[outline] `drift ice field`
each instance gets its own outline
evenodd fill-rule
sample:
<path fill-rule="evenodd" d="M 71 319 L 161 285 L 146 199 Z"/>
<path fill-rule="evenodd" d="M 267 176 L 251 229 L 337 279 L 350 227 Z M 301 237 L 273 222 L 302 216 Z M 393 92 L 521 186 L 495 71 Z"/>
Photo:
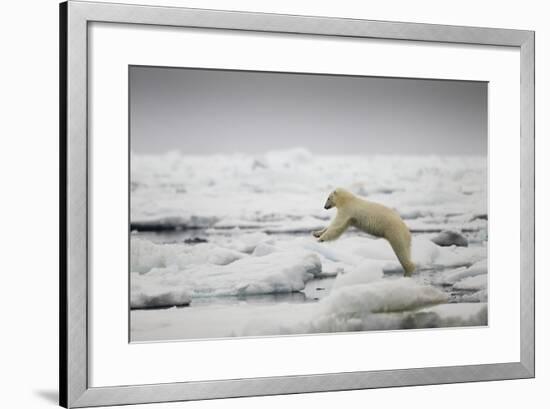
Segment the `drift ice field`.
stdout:
<path fill-rule="evenodd" d="M 416 156 L 318 155 L 301 148 L 257 154 L 234 154 L 191 156 L 174 152 L 161 155 L 131 154 L 130 207 L 130 336 L 132 341 L 147 341 L 255 336 L 298 335 L 302 334 L 487 325 L 488 278 L 487 229 L 487 162 L 485 156 Z M 335 242 L 318 243 L 310 232 L 326 227 L 336 211 L 322 209 L 327 196 L 335 187 L 343 187 L 362 197 L 395 209 L 402 217 L 413 235 L 412 258 L 418 268 L 411 278 L 404 278 L 402 269 L 389 244 L 351 228 Z M 444 231 L 458 232 L 462 240 L 455 245 L 437 245 L 432 240 Z"/>

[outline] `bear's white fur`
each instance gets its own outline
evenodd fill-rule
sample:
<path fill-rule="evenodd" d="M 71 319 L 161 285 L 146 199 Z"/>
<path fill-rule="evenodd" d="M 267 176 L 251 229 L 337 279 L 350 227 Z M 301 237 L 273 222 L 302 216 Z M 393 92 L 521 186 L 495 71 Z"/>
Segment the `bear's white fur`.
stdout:
<path fill-rule="evenodd" d="M 405 276 L 410 276 L 415 269 L 415 265 L 411 260 L 411 236 L 410 231 L 397 212 L 380 204 L 368 201 L 358 197 L 342 188 L 338 188 L 330 194 L 325 204 L 325 209 L 337 207 L 337 214 L 328 227 L 322 230 L 313 232 L 314 236 L 318 238 L 320 242 L 335 240 L 351 225 L 369 234 L 386 239 L 390 244 L 394 251 L 405 272 Z"/>

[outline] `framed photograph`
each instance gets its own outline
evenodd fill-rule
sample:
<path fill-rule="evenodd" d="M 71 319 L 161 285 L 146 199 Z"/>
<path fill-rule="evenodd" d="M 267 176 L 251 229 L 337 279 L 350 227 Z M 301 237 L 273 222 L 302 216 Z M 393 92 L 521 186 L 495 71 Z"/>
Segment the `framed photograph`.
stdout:
<path fill-rule="evenodd" d="M 61 234 L 60 275 L 60 404 L 66 408 L 525 378 L 534 377 L 534 32 L 528 31 L 68 1 L 60 5 Z"/>

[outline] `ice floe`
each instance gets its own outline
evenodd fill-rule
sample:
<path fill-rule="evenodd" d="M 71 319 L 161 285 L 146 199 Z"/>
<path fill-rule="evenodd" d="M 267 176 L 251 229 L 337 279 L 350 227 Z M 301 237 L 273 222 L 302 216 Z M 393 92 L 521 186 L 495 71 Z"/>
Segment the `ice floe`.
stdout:
<path fill-rule="evenodd" d="M 139 239 L 133 239 L 131 243 L 133 257 L 132 262 L 131 290 L 133 299 L 144 299 L 143 288 L 149 288 L 162 289 L 163 297 L 146 296 L 148 306 L 153 306 L 154 300 L 159 300 L 159 307 L 166 306 L 169 299 L 179 300 L 177 295 L 183 291 L 191 297 L 228 296 L 293 292 L 303 290 L 306 282 L 321 273 L 321 261 L 315 253 L 302 250 L 279 251 L 271 254 L 249 255 L 209 244 L 199 244 L 194 246 L 174 245 L 158 245 Z"/>
<path fill-rule="evenodd" d="M 487 288 L 487 274 L 483 274 L 479 275 L 467 277 L 457 282 L 453 285 L 453 289 L 462 290 L 473 290 L 477 291 L 482 290 Z"/>
<path fill-rule="evenodd" d="M 473 277 L 487 274 L 487 259 L 482 259 L 467 267 L 462 267 L 445 272 L 439 277 L 437 281 L 442 284 L 449 285 L 453 285 L 460 281 L 470 277 Z"/>
<path fill-rule="evenodd" d="M 207 338 L 255 336 L 268 336 L 292 334 L 346 332 L 372 330 L 385 330 L 451 327 L 460 326 L 485 326 L 488 321 L 487 306 L 486 302 L 450 304 L 446 303 L 446 295 L 432 287 L 419 285 L 410 279 L 399 279 L 381 283 L 362 284 L 337 291 L 318 303 L 284 303 L 258 305 L 253 308 L 246 304 L 241 303 L 189 308 L 177 308 L 155 311 L 132 311 L 132 331 L 136 340 L 161 340 L 195 338 Z M 382 300 L 382 295 L 387 296 L 387 300 Z"/>
<path fill-rule="evenodd" d="M 164 298 L 149 297 L 148 306 L 154 306 L 154 300 L 159 299 L 159 307 L 168 305 L 170 297 L 177 301 L 177 295 L 183 290 L 192 297 L 280 293 L 304 290 L 305 283 L 315 277 L 326 276 L 337 276 L 333 288 L 340 288 L 350 283 L 355 285 L 367 283 L 382 278 L 384 272 L 396 272 L 402 275 L 402 270 L 389 244 L 384 239 L 375 239 L 365 236 L 350 236 L 331 243 L 319 243 L 310 237 L 279 238 L 262 233 L 234 233 L 232 235 L 211 238 L 209 242 L 192 245 L 182 244 L 157 244 L 144 239 L 131 237 L 131 260 L 132 283 L 140 278 L 153 287 L 162 287 L 166 293 Z M 435 278 L 438 284 L 450 285 L 457 284 L 461 290 L 479 290 L 483 288 L 470 283 L 459 284 L 460 279 L 486 273 L 486 262 L 482 259 L 486 251 L 481 247 L 440 247 L 423 237 L 414 237 L 413 242 L 413 258 L 419 269 L 448 268 L 459 266 L 470 266 L 451 270 Z"/>
<path fill-rule="evenodd" d="M 208 243 L 201 243 L 193 246 L 189 246 L 185 244 L 156 244 L 144 239 L 132 238 L 130 249 L 130 272 L 146 273 L 150 271 L 154 268 L 162 267 L 175 266 L 182 268 L 192 265 L 203 264 L 226 265 L 245 256 L 245 254 L 235 250 L 218 246 Z"/>
<path fill-rule="evenodd" d="M 185 287 L 179 287 L 177 281 L 172 280 L 168 277 L 159 278 L 154 275 L 141 275 L 137 273 L 133 273 L 131 278 L 130 297 L 130 306 L 132 309 L 147 308 L 153 308 L 179 306 L 189 305 L 191 301 L 191 295 Z"/>

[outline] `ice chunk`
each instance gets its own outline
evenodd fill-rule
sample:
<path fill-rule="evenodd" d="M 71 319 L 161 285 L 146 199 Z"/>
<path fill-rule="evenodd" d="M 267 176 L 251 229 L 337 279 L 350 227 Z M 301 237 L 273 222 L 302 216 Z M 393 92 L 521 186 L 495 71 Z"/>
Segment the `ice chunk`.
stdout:
<path fill-rule="evenodd" d="M 347 272 L 338 275 L 332 287 L 333 290 L 344 287 L 369 283 L 383 278 L 383 272 L 380 263 L 370 261 L 366 261 Z"/>
<path fill-rule="evenodd" d="M 378 329 L 395 329 L 402 328 L 404 319 L 411 310 L 447 301 L 447 296 L 435 287 L 420 284 L 410 278 L 390 279 L 377 279 L 373 276 L 382 273 L 365 265 L 374 281 L 362 284 L 348 285 L 335 289 L 325 298 L 316 304 L 293 305 L 290 314 L 277 320 L 261 320 L 252 318 L 233 335 L 287 334 L 298 333 L 326 333 L 338 331 L 354 331 Z M 281 306 L 275 310 L 280 311 L 289 307 Z"/>
<path fill-rule="evenodd" d="M 264 230 L 268 233 L 308 233 L 313 231 L 323 229 L 321 228 L 325 227 L 326 222 L 319 219 L 315 217 L 307 216 L 297 220 L 282 220 L 281 222 L 275 223 L 271 226 L 267 226 Z"/>
<path fill-rule="evenodd" d="M 426 306 L 446 302 L 447 298 L 446 294 L 434 287 L 420 284 L 410 278 L 376 280 L 363 284 L 347 285 L 333 290 L 330 295 L 321 300 L 315 307 L 302 311 L 295 307 L 295 317 L 301 317 L 300 321 L 295 323 L 290 327 L 280 327 L 270 330 L 285 333 L 325 333 L 339 331 L 355 331 L 377 329 L 394 329 L 402 327 L 403 312 Z"/>
<path fill-rule="evenodd" d="M 208 263 L 208 264 L 223 265 L 229 264 L 245 256 L 246 255 L 237 251 L 217 246 L 210 243 L 201 243 L 193 246 L 189 246 L 184 244 L 156 244 L 144 239 L 132 238 L 130 245 L 130 268 L 132 272 L 145 273 L 156 267 L 167 267 L 173 265 L 183 268 L 190 265 Z"/>
<path fill-rule="evenodd" d="M 452 304 L 442 304 L 421 309 L 417 311 L 409 313 L 403 320 L 403 328 L 435 328 L 446 327 L 469 326 L 482 326 L 487 325 L 488 319 L 487 303 L 454 303 Z"/>
<path fill-rule="evenodd" d="M 479 290 L 472 294 L 464 294 L 460 299 L 461 302 L 465 302 L 469 303 L 474 302 L 487 302 L 488 300 L 488 292 L 486 288 L 485 289 Z"/>
<path fill-rule="evenodd" d="M 326 314 L 337 315 L 354 315 L 367 313 L 380 312 L 402 311 L 423 306 L 447 301 L 447 294 L 432 286 L 420 284 L 410 278 L 378 280 L 370 283 L 344 287 L 334 291 L 320 302 L 321 311 Z"/>
<path fill-rule="evenodd" d="M 132 273 L 131 280 L 131 284 L 130 307 L 133 309 L 144 308 L 180 306 L 189 305 L 191 302 L 191 297 L 189 293 L 186 289 L 174 288 L 174 283 L 169 280 L 155 280 L 146 275 L 141 275 L 137 273 Z"/>
<path fill-rule="evenodd" d="M 317 254 L 300 251 L 292 252 L 276 252 L 259 257 L 251 256 L 244 258 L 226 266 L 197 266 L 185 271 L 185 275 L 190 278 L 190 287 L 194 296 L 270 294 L 300 291 L 305 287 L 305 283 L 321 272 L 321 263 Z"/>
<path fill-rule="evenodd" d="M 226 265 L 209 263 L 177 265 L 173 264 L 166 267 L 156 267 L 143 274 L 136 273 L 132 274 L 131 283 L 132 298 L 137 304 L 145 303 L 149 306 L 162 306 L 154 304 L 156 300 L 164 306 L 177 299 L 183 294 L 189 294 L 192 298 L 200 297 L 287 293 L 303 290 L 306 282 L 321 273 L 321 261 L 315 253 L 298 250 L 296 251 L 282 251 L 260 256 L 246 256 Z"/>
<path fill-rule="evenodd" d="M 460 290 L 482 290 L 487 288 L 487 274 L 481 274 L 479 275 L 467 277 L 459 281 L 453 285 L 453 289 Z"/>
<path fill-rule="evenodd" d="M 445 230 L 436 236 L 431 239 L 434 243 L 440 246 L 450 246 L 455 245 L 461 247 L 468 247 L 468 240 L 464 236 L 457 232 L 448 230 Z"/>
<path fill-rule="evenodd" d="M 417 264 L 417 267 L 421 266 L 434 264 L 442 261 L 441 258 L 442 251 L 435 244 L 423 237 L 414 237 L 412 241 L 411 247 L 411 256 L 415 264 Z"/>
<path fill-rule="evenodd" d="M 262 256 L 273 253 L 279 250 L 277 247 L 272 244 L 265 242 L 261 243 L 259 243 L 254 249 L 253 253 L 251 254 L 254 256 Z"/>
<path fill-rule="evenodd" d="M 456 283 L 468 277 L 472 277 L 484 274 L 487 274 L 487 259 L 478 261 L 469 267 L 463 267 L 449 271 L 445 273 L 440 277 L 436 281 L 441 284 L 451 285 Z"/>
<path fill-rule="evenodd" d="M 260 243 L 264 242 L 269 241 L 269 235 L 263 232 L 255 232 L 251 233 L 246 233 L 236 234 L 230 241 L 227 246 L 236 250 L 240 252 L 247 253 L 251 253 Z M 236 231 L 239 232 L 239 230 Z"/>

